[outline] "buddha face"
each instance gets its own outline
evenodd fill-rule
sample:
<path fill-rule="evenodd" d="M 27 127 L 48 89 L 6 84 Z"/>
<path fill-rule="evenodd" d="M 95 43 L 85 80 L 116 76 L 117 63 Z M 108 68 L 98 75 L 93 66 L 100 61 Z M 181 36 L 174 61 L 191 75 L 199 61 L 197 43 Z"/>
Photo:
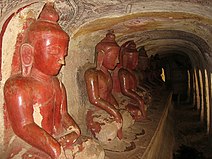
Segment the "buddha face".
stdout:
<path fill-rule="evenodd" d="M 38 40 L 34 46 L 34 60 L 33 67 L 37 69 L 43 73 L 47 75 L 51 75 L 54 76 L 58 74 L 61 68 L 65 63 L 64 59 L 67 55 L 67 51 L 68 45 L 69 40 L 65 38 L 58 36 L 51 35 Z"/>
<path fill-rule="evenodd" d="M 123 59 L 123 66 L 125 67 L 133 70 L 136 69 L 136 68 L 138 64 L 138 53 L 126 53 L 122 56 L 124 56 Z"/>
<path fill-rule="evenodd" d="M 118 47 L 111 47 L 111 48 L 106 51 L 108 52 L 105 52 L 104 59 L 103 58 L 103 63 L 102 65 L 108 69 L 113 70 L 119 62 L 118 58 L 119 54 L 119 52 L 120 48 Z"/>

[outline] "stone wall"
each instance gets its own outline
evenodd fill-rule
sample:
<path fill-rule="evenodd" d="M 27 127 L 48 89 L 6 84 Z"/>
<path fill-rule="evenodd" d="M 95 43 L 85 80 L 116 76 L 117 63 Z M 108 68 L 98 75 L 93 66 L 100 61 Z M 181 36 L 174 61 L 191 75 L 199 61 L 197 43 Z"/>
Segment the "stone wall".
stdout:
<path fill-rule="evenodd" d="M 212 16 L 212 5 L 210 0 L 156 0 L 158 1 L 151 0 L 147 2 L 146 0 L 122 0 L 109 1 L 103 0 L 82 0 L 78 1 L 74 0 L 66 0 L 64 1 L 56 1 L 56 6 L 60 13 L 61 17 L 60 24 L 69 34 L 71 38 L 69 49 L 69 54 L 66 60 L 66 65 L 59 76 L 63 81 L 67 90 L 69 110 L 69 112 L 80 125 L 83 129 L 85 118 L 84 119 L 85 108 L 89 106 L 84 89 L 83 82 L 83 71 L 88 67 L 92 67 L 94 60 L 94 48 L 98 41 L 104 37 L 108 29 L 113 29 L 117 36 L 117 40 L 120 45 L 127 40 L 134 39 L 138 47 L 146 45 L 148 57 L 157 53 L 163 53 L 168 54 L 174 51 L 180 52 L 189 56 L 192 62 L 193 67 L 204 68 L 212 70 L 212 40 L 211 32 Z M 15 49 L 15 45 L 17 36 L 22 30 L 23 24 L 26 17 L 31 16 L 36 17 L 41 9 L 45 1 L 13 0 L 0 1 L 0 7 L 1 53 L 1 71 L 2 77 L 0 85 L 0 143 L 3 143 L 4 131 L 4 111 L 3 88 L 5 80 L 10 76 L 12 59 Z M 168 42 L 169 47 L 166 46 Z"/>

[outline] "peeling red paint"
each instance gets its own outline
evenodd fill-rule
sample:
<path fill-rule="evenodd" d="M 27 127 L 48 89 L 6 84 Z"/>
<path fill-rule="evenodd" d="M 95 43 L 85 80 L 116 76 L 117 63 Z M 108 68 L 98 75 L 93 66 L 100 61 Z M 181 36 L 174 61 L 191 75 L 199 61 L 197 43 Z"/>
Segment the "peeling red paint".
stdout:
<path fill-rule="evenodd" d="M 21 11 L 25 8 L 35 3 L 37 2 L 35 2 L 30 4 L 29 4 L 19 9 L 15 12 L 10 15 L 4 23 L 2 29 L 0 33 L 0 82 L 2 79 L 2 71 L 1 67 L 2 59 L 2 53 L 3 37 L 8 25 L 11 20 L 15 15 L 16 14 Z M 6 147 L 9 146 L 9 143 L 11 139 L 14 134 L 12 131 L 12 129 L 9 120 L 5 104 L 3 105 L 4 117 L 4 124 L 5 128 L 4 133 L 5 134 L 4 139 L 4 144 Z M 21 43 L 23 38 L 23 35 L 21 34 L 19 34 L 17 38 L 15 50 L 13 57 L 12 69 L 12 73 L 16 73 L 19 69 L 20 65 L 21 64 L 17 63 L 17 59 L 16 57 L 18 53 L 19 55 L 18 47 Z M 13 153 L 16 154 L 21 150 L 17 147 L 17 149 L 14 149 Z M 23 30 L 25 26 L 25 24 L 24 23 Z"/>
<path fill-rule="evenodd" d="M 91 110 L 90 110 L 87 112 L 86 121 L 88 121 L 87 124 L 88 129 L 90 129 L 92 134 L 95 136 L 95 134 L 100 132 L 101 128 L 100 123 L 94 122 L 94 117 L 96 117 L 92 115 L 95 113 L 95 112 Z"/>
<path fill-rule="evenodd" d="M 7 27 L 9 23 L 14 16 L 15 15 L 21 11 L 25 8 L 35 3 L 38 3 L 36 2 L 29 4 L 19 9 L 15 12 L 10 15 L 4 23 L 2 29 L 0 33 L 0 82 L 2 79 L 2 72 L 1 68 L 2 58 L 2 47 L 3 37 Z"/>

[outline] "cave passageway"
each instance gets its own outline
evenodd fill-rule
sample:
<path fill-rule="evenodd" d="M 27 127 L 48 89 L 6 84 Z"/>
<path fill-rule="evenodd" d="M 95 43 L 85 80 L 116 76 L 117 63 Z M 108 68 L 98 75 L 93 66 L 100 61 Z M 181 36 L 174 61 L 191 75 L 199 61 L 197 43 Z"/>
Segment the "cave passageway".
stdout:
<path fill-rule="evenodd" d="M 174 105 L 173 118 L 175 142 L 173 154 L 173 159 L 211 159 L 212 157 L 211 148 L 210 150 L 210 145 L 207 134 L 206 133 L 206 125 L 199 120 L 200 115 L 197 110 L 193 105 L 188 103 L 180 104 L 175 103 Z"/>

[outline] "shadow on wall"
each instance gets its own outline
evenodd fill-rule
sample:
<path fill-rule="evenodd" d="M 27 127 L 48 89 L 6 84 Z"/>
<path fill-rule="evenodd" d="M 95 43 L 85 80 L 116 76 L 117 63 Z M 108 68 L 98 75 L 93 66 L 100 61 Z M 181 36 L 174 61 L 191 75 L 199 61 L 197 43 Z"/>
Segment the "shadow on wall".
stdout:
<path fill-rule="evenodd" d="M 173 159 L 206 159 L 202 152 L 200 152 L 194 148 L 184 145 L 181 145 L 179 150 L 177 150 L 177 152 L 173 154 Z"/>
<path fill-rule="evenodd" d="M 80 98 L 79 100 L 80 104 L 79 102 L 80 107 L 79 118 L 81 122 L 80 121 L 79 125 L 81 129 L 82 133 L 86 133 L 87 135 L 88 131 L 87 133 L 86 120 L 86 114 L 88 109 L 92 106 L 89 101 L 86 88 L 86 84 L 84 78 L 84 74 L 87 69 L 95 67 L 95 64 L 93 63 L 88 63 L 84 64 L 85 65 L 79 67 L 77 71 L 77 82 L 79 94 L 79 98 Z"/>

